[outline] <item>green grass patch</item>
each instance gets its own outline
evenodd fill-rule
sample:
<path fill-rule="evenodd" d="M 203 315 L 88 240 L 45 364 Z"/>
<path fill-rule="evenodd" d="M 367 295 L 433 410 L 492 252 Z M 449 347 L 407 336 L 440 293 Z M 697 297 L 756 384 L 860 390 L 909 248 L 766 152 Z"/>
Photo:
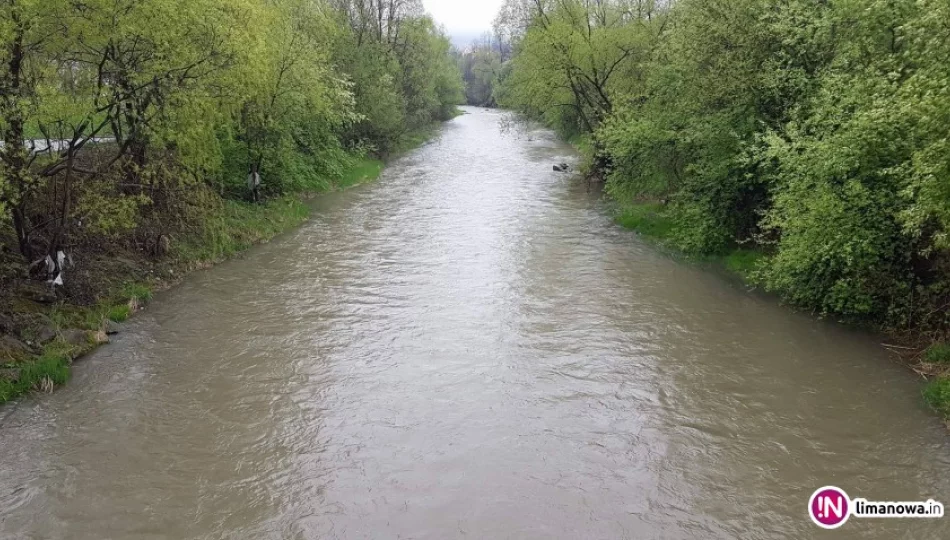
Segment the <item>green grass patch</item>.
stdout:
<path fill-rule="evenodd" d="M 737 249 L 722 257 L 722 261 L 727 269 L 745 278 L 749 279 L 762 262 L 767 258 L 765 254 L 759 251 L 744 249 Z"/>
<path fill-rule="evenodd" d="M 176 243 L 178 262 L 190 266 L 222 260 L 302 223 L 308 217 L 308 207 L 297 197 L 287 197 L 256 205 L 232 201 L 225 202 L 219 212 L 206 222 L 205 233 Z M 32 391 L 48 391 L 69 381 L 71 361 L 94 349 L 98 344 L 91 342 L 73 346 L 57 340 L 46 346 L 41 354 L 27 360 L 2 366 L 0 373 L 0 404 Z M 133 313 L 136 305 L 150 300 L 153 294 L 150 284 L 131 282 L 118 288 L 114 293 L 92 306 L 61 304 L 50 309 L 47 314 L 54 327 L 60 331 L 67 329 L 79 329 L 93 332 L 101 330 L 105 321 L 125 322 Z"/>
<path fill-rule="evenodd" d="M 376 180 L 381 175 L 386 163 L 381 159 L 370 156 L 360 157 L 354 155 L 349 166 L 335 183 L 335 187 L 344 190 L 353 186 Z M 420 129 L 415 130 L 402 136 L 389 152 L 387 157 L 391 158 L 411 151 L 420 147 L 435 137 L 442 128 L 444 122 L 438 121 Z M 464 114 L 459 108 L 453 116 Z"/>
<path fill-rule="evenodd" d="M 58 330 L 71 329 L 79 329 L 95 331 L 100 330 L 107 319 L 116 322 L 124 322 L 134 313 L 132 303 L 139 304 L 146 302 L 151 299 L 152 293 L 150 288 L 143 284 L 127 284 L 114 294 L 92 306 L 81 306 L 66 304 L 57 305 L 48 312 L 49 319 Z"/>
<path fill-rule="evenodd" d="M 648 202 L 624 204 L 616 215 L 615 221 L 625 228 L 636 231 L 645 237 L 661 245 L 668 247 L 675 247 L 676 223 L 669 213 L 667 207 L 659 203 Z M 768 257 L 765 253 L 752 249 L 736 248 L 725 253 L 706 256 L 694 256 L 695 259 L 720 265 L 749 283 L 754 280 L 755 272 Z"/>
<path fill-rule="evenodd" d="M 375 180 L 379 177 L 383 169 L 384 164 L 381 160 L 369 157 L 354 158 L 352 165 L 346 170 L 342 176 L 336 183 L 336 187 L 340 189 L 346 189 L 355 185 Z"/>
<path fill-rule="evenodd" d="M 51 391 L 57 386 L 63 385 L 69 380 L 71 373 L 70 366 L 73 359 L 93 348 L 93 344 L 81 346 L 70 345 L 58 340 L 46 346 L 40 355 L 28 361 L 17 364 L 8 368 L 11 373 L 5 376 L 0 376 L 0 404 L 5 403 L 22 395 L 35 390 L 46 391 Z"/>
<path fill-rule="evenodd" d="M 119 304 L 121 305 L 112 306 L 108 311 L 105 318 L 118 323 L 126 322 L 132 314 L 132 307 L 128 304 Z"/>
<path fill-rule="evenodd" d="M 567 142 L 581 153 L 584 154 L 591 152 L 593 146 L 591 136 L 587 134 L 574 134 L 567 139 Z"/>
<path fill-rule="evenodd" d="M 674 223 L 668 216 L 663 205 L 656 203 L 638 203 L 625 205 L 617 215 L 616 222 L 625 228 L 637 231 L 643 235 L 658 240 L 668 240 L 672 235 Z"/>
<path fill-rule="evenodd" d="M 230 200 L 225 202 L 219 212 L 208 218 L 201 234 L 191 237 L 180 238 L 175 244 L 176 257 L 180 262 L 191 265 L 217 262 L 233 256 L 256 244 L 269 240 L 279 234 L 303 223 L 309 215 L 309 208 L 296 196 L 288 196 L 271 200 L 261 204 L 254 204 Z"/>
<path fill-rule="evenodd" d="M 398 142 L 392 148 L 387 157 L 396 156 L 409 152 L 420 147 L 434 138 L 443 127 L 443 121 L 436 121 L 424 127 L 414 130 L 403 135 Z"/>
<path fill-rule="evenodd" d="M 934 410 L 940 413 L 946 418 L 950 418 L 950 377 L 945 376 L 934 379 L 925 389 L 923 393 L 923 397 Z"/>
<path fill-rule="evenodd" d="M 60 330 L 74 328 L 86 330 L 96 330 L 100 328 L 107 307 L 102 304 L 88 307 L 64 304 L 53 307 L 48 314 L 51 321 L 55 327 Z"/>
<path fill-rule="evenodd" d="M 126 301 L 133 300 L 140 301 L 147 301 L 151 300 L 153 293 L 152 289 L 148 285 L 140 283 L 129 283 L 124 285 L 119 294 L 119 301 Z"/>
<path fill-rule="evenodd" d="M 950 344 L 944 343 L 935 343 L 924 352 L 924 361 L 931 364 L 945 364 L 950 365 Z"/>

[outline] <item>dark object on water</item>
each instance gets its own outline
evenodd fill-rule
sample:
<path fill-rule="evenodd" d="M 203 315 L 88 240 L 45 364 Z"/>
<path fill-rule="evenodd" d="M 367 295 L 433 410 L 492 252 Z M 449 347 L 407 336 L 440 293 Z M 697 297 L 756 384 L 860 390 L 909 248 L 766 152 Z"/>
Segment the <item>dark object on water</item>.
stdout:
<path fill-rule="evenodd" d="M 559 172 L 568 172 L 570 169 L 569 165 L 565 163 L 560 163 L 562 164 L 555 165 L 553 168 L 554 171 Z"/>

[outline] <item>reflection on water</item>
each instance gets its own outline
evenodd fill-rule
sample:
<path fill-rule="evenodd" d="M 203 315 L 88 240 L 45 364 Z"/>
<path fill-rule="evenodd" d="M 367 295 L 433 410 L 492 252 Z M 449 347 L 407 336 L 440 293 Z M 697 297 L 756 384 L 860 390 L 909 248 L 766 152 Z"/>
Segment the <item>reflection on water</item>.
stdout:
<path fill-rule="evenodd" d="M 547 132 L 500 132 L 503 113 L 472 109 L 446 126 L 440 138 L 392 165 L 378 183 L 318 200 L 311 223 L 241 259 L 199 274 L 159 298 L 117 341 L 77 366 L 74 384 L 51 396 L 27 400 L 1 413 L 0 536 L 16 538 L 808 538 L 820 536 L 806 515 L 807 498 L 816 487 L 837 483 L 853 496 L 893 500 L 950 499 L 948 437 L 918 399 L 918 383 L 865 336 L 796 314 L 721 278 L 668 257 L 611 224 L 597 194 L 588 194 L 582 181 L 551 171 L 551 164 L 572 159 L 572 151 Z M 835 535 L 844 538 L 939 538 L 948 528 L 937 521 L 851 521 Z"/>

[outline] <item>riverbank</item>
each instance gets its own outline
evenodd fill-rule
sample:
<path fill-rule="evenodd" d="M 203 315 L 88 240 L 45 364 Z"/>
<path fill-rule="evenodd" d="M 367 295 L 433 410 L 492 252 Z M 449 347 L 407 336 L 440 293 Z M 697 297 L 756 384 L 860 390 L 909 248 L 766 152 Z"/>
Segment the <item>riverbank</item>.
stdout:
<path fill-rule="evenodd" d="M 20 538 L 128 538 L 152 529 L 170 537 L 258 538 L 274 531 L 319 539 L 343 530 L 351 537 L 504 537 L 514 530 L 527 537 L 601 538 L 756 537 L 811 538 L 816 528 L 801 510 L 814 488 L 843 478 L 848 490 L 946 500 L 950 481 L 945 473 L 950 437 L 919 400 L 919 385 L 865 333 L 814 321 L 679 260 L 605 221 L 604 204 L 578 177 L 552 172 L 552 163 L 572 162 L 573 152 L 549 133 L 499 133 L 500 112 L 469 109 L 431 143 L 388 166 L 380 181 L 313 201 L 313 217 L 301 228 L 161 294 L 112 343 L 76 365 L 71 382 L 59 392 L 20 400 L 0 410 L 5 467 L 0 468 L 0 517 L 4 534 Z M 855 535 L 872 538 L 941 538 L 941 520 L 872 520 L 847 525 Z M 730 485 L 729 504 L 723 504 L 723 485 Z"/>
<path fill-rule="evenodd" d="M 236 257 L 255 245 L 267 242 L 282 233 L 298 227 L 309 218 L 309 209 L 306 200 L 324 191 L 338 191 L 376 180 L 384 170 L 386 162 L 425 143 L 437 133 L 442 124 L 436 123 L 406 136 L 386 159 L 375 157 L 353 157 L 337 178 L 328 179 L 326 190 L 287 195 L 257 204 L 226 199 L 216 201 L 216 211 L 206 219 L 199 231 L 185 231 L 167 246 L 167 253 L 157 258 L 131 250 L 118 250 L 100 257 L 88 254 L 82 282 L 97 282 L 94 302 L 78 303 L 58 298 L 47 284 L 25 279 L 0 297 L 0 405 L 33 391 L 50 392 L 69 381 L 71 364 L 110 340 L 109 336 L 120 332 L 122 323 L 145 306 L 155 292 L 174 286 L 190 273 Z"/>
<path fill-rule="evenodd" d="M 756 247 L 731 246 L 719 253 L 701 256 L 688 254 L 676 244 L 678 223 L 666 203 L 654 200 L 646 200 L 617 202 L 615 197 L 615 205 L 613 211 L 614 221 L 624 228 L 635 231 L 650 242 L 696 261 L 713 266 L 740 280 L 750 287 L 766 288 L 761 272 L 770 259 L 770 254 Z M 906 331 L 900 332 L 854 320 L 840 319 L 841 323 L 851 326 L 862 326 L 883 334 L 897 344 L 881 344 L 898 357 L 900 361 L 928 382 L 922 392 L 923 398 L 934 411 L 941 415 L 950 428 L 950 343 L 947 336 Z M 587 176 L 594 168 L 594 150 L 589 136 L 576 135 L 566 140 L 577 152 L 581 159 L 578 167 Z M 791 291 L 773 290 L 780 297 Z"/>
<path fill-rule="evenodd" d="M 921 394 L 930 407 L 943 416 L 950 426 L 950 344 L 920 336 L 895 335 L 889 333 L 900 345 L 889 347 L 902 361 L 929 382 Z M 635 231 L 648 240 L 667 249 L 671 249 L 681 253 L 673 243 L 676 224 L 661 202 L 643 202 L 619 204 L 615 211 L 615 222 L 623 227 Z M 769 255 L 761 250 L 734 247 L 719 254 L 697 258 L 721 268 L 751 286 L 762 286 L 756 271 L 767 262 Z M 884 328 L 878 330 L 888 333 Z"/>
<path fill-rule="evenodd" d="M 636 231 L 653 242 L 668 248 L 675 249 L 672 242 L 676 222 L 667 213 L 664 204 L 653 202 L 643 202 L 639 203 L 628 203 L 618 207 L 614 220 L 622 227 Z M 752 249 L 735 247 L 721 254 L 702 257 L 702 260 L 722 267 L 751 285 L 756 284 L 755 271 L 758 265 L 768 257 L 765 253 Z"/>

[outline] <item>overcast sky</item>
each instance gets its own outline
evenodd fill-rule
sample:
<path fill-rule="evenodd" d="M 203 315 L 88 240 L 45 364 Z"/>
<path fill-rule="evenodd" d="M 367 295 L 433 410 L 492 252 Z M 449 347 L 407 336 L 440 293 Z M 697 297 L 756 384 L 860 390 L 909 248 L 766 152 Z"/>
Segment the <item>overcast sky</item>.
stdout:
<path fill-rule="evenodd" d="M 434 18 L 436 22 L 444 26 L 455 43 L 460 46 L 465 45 L 485 32 L 491 30 L 491 25 L 503 0 L 423 0 L 424 7 Z"/>

